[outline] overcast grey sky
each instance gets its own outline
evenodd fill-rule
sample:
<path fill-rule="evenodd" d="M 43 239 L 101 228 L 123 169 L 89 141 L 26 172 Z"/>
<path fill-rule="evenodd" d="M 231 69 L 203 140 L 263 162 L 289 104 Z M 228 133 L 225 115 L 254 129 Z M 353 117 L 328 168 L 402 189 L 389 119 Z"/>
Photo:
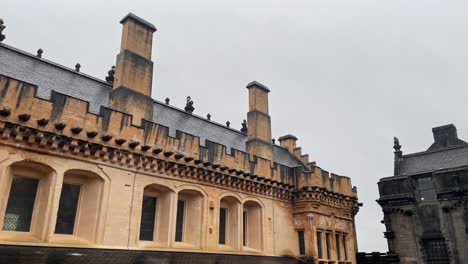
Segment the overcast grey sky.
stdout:
<path fill-rule="evenodd" d="M 82 66 L 81 71 L 100 78 L 105 77 L 119 50 L 121 34 L 120 20 L 127 12 L 133 12 L 156 25 L 153 59 L 155 63 L 153 94 L 159 101 L 170 96 L 172 104 L 183 108 L 186 95 L 192 96 L 197 115 L 211 113 L 213 120 L 223 123 L 229 119 L 233 127 L 239 127 L 248 110 L 246 83 L 255 79 L 271 88 L 270 106 L 274 138 L 291 132 L 299 138 L 298 143 L 322 169 L 352 177 L 353 184 L 357 186 L 359 198 L 364 204 L 356 219 L 360 251 L 387 251 L 387 245 L 383 237 L 382 212 L 375 201 L 378 197 L 377 182 L 379 178 L 393 175 L 393 135 L 399 136 L 405 154 L 425 150 L 433 142 L 431 127 L 452 123 L 456 124 L 461 139 L 468 139 L 467 106 L 468 62 L 468 0 L 301 0 L 235 1 L 213 0 L 160 1 L 140 0 L 127 1 L 0 0 L 0 15 L 7 25 L 5 43 L 33 53 L 39 48 L 44 49 L 43 57 L 72 68 L 78 61 Z"/>

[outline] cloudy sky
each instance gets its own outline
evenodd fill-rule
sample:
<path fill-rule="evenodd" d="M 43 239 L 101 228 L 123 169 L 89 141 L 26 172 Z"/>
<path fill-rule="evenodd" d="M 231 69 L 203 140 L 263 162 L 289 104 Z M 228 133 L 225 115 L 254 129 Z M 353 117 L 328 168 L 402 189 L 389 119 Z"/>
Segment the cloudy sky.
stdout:
<path fill-rule="evenodd" d="M 425 150 L 433 142 L 431 127 L 452 123 L 456 124 L 461 138 L 468 139 L 467 106 L 466 102 L 468 78 L 468 1 L 458 0 L 248 0 L 151 1 L 147 0 L 80 1 L 48 0 L 1 0 L 0 15 L 7 25 L 5 43 L 33 53 L 39 48 L 44 49 L 43 57 L 72 68 L 78 61 L 82 66 L 81 71 L 103 79 L 119 51 L 121 29 L 120 20 L 127 12 L 133 12 L 156 25 L 153 59 L 155 63 L 153 96 L 160 100 L 170 96 L 172 104 L 183 107 L 186 95 L 190 95 L 194 101 L 197 115 L 211 113 L 213 119 L 222 123 L 229 120 L 233 126 L 239 127 L 248 110 L 246 84 L 254 79 L 270 87 L 270 106 L 274 138 L 291 132 L 299 138 L 298 144 L 323 168 L 335 173 L 352 177 L 353 184 L 357 186 L 360 199 L 364 204 L 356 218 L 360 251 L 387 251 L 386 243 L 383 237 L 382 212 L 375 201 L 378 197 L 377 182 L 379 178 L 393 175 L 393 136 L 399 136 L 405 154 Z"/>

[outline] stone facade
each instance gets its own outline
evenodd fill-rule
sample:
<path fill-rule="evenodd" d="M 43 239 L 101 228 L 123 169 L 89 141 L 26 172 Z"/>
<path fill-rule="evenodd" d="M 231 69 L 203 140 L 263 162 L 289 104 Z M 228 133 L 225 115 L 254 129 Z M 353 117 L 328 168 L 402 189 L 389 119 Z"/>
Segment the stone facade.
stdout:
<path fill-rule="evenodd" d="M 382 206 L 384 214 L 383 222 L 386 227 L 385 237 L 388 239 L 389 252 L 398 254 L 402 263 L 468 263 L 468 253 L 465 248 L 468 243 L 468 144 L 459 139 L 454 125 L 433 128 L 434 142 L 427 151 L 413 154 L 403 155 L 398 139 L 395 139 L 395 176 L 381 179 L 378 184 L 380 193 L 378 203 Z"/>
<path fill-rule="evenodd" d="M 151 57 L 154 26 L 130 13 L 123 20 L 122 46 L 114 71 L 110 72 L 106 82 L 0 43 L 0 227 L 0 244 L 12 246 L 39 246 L 45 248 L 57 247 L 203 253 L 270 256 L 289 256 L 319 263 L 356 263 L 357 248 L 354 219 L 359 207 L 356 190 L 348 177 L 332 174 L 322 169 L 296 146 L 297 138 L 291 135 L 281 137 L 279 146 L 271 142 L 271 118 L 268 111 L 268 88 L 257 82 L 247 84 L 249 99 L 248 126 L 240 131 L 218 124 L 187 111 L 151 99 L 153 63 Z"/>

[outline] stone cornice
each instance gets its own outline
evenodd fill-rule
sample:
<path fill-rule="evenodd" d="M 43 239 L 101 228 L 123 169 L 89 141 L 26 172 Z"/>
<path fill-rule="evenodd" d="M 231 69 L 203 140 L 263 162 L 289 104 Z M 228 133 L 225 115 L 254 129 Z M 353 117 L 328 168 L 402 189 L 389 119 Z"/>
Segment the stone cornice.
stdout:
<path fill-rule="evenodd" d="M 334 209 L 343 210 L 349 213 L 351 217 L 354 217 L 357 213 L 361 204 L 358 203 L 357 197 L 353 197 L 330 191 L 325 188 L 314 186 L 307 186 L 293 191 L 292 199 L 294 204 L 294 209 L 295 213 L 306 212 L 310 210 L 308 205 L 312 205 L 312 207 L 327 206 Z"/>

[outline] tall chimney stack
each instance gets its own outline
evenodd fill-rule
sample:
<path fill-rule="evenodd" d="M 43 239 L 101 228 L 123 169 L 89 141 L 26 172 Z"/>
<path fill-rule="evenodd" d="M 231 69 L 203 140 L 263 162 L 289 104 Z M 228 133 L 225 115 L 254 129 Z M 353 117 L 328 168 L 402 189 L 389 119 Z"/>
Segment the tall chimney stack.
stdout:
<path fill-rule="evenodd" d="M 109 101 L 109 107 L 129 114 L 133 115 L 133 122 L 136 126 L 141 124 L 141 119 L 151 120 L 153 111 L 153 101 L 151 97 L 151 93 L 153 69 L 153 63 L 151 59 L 153 34 L 156 30 L 155 26 L 133 14 L 129 12 L 120 22 L 123 26 L 120 52 L 117 56 L 117 60 L 113 88 Z"/>
<path fill-rule="evenodd" d="M 272 138 L 271 133 L 271 117 L 269 116 L 268 101 L 268 93 L 271 91 L 265 86 L 260 83 L 254 81 L 249 83 L 246 88 L 249 89 L 249 110 L 247 118 L 248 126 L 248 133 L 247 150 L 249 154 L 264 158 L 272 161 L 274 160 L 273 153 L 273 147 L 271 141 Z"/>

